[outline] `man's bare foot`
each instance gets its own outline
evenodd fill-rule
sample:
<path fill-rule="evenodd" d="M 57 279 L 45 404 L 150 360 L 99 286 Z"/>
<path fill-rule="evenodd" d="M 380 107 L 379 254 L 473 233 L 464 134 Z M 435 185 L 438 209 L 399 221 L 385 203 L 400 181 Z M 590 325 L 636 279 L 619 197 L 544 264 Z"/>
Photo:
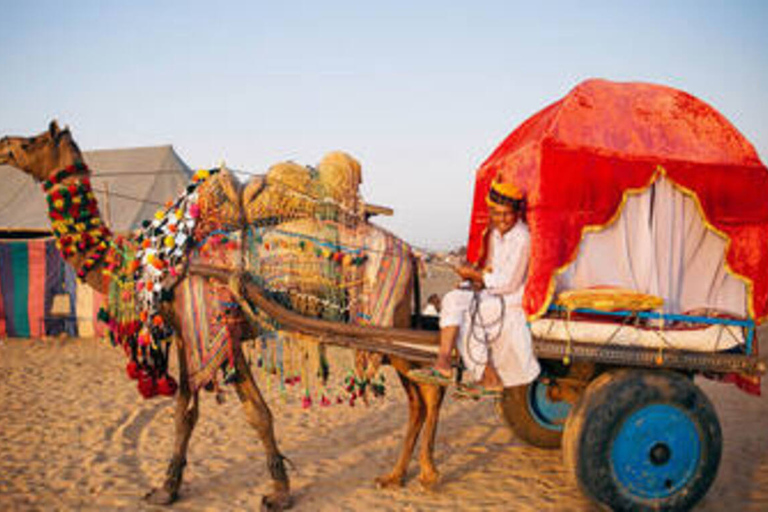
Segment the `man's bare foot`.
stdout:
<path fill-rule="evenodd" d="M 492 366 L 486 365 L 485 369 L 481 378 L 476 384 L 481 387 L 491 391 L 503 390 L 503 384 L 498 374 Z"/>

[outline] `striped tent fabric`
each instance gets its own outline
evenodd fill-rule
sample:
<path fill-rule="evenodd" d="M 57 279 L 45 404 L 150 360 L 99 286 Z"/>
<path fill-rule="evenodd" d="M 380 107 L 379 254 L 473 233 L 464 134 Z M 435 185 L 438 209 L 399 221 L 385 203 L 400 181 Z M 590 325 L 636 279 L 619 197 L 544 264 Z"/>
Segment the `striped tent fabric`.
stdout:
<path fill-rule="evenodd" d="M 104 333 L 105 325 L 96 319 L 99 310 L 104 304 L 104 295 L 94 290 L 89 286 L 81 281 L 77 281 L 75 293 L 76 297 L 75 312 L 76 310 L 78 336 L 83 337 L 101 337 Z"/>
<path fill-rule="evenodd" d="M 33 338 L 65 332 L 70 336 L 97 336 L 102 334 L 102 327 L 96 320 L 98 309 L 103 303 L 103 296 L 77 281 L 74 270 L 65 263 L 57 251 L 54 238 L 29 240 L 0 240 L 0 337 L 10 337 Z M 66 293 L 69 297 L 70 310 L 68 318 L 52 318 L 53 296 Z"/>
<path fill-rule="evenodd" d="M 7 333 L 5 315 L 4 303 L 2 293 L 0 293 L 0 339 L 7 337 Z"/>
<path fill-rule="evenodd" d="M 46 263 L 46 252 L 44 240 L 36 240 L 27 242 L 27 252 L 28 276 L 27 312 L 30 337 L 37 338 L 43 335 L 45 312 L 45 285 L 46 273 L 45 269 Z"/>

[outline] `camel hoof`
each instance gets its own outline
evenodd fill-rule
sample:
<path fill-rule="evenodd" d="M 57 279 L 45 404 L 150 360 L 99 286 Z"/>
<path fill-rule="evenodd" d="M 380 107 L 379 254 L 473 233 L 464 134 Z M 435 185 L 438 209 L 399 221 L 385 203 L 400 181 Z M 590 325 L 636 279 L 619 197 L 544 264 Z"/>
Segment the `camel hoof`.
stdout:
<path fill-rule="evenodd" d="M 428 491 L 434 491 L 438 484 L 440 479 L 439 473 L 435 472 L 434 473 L 424 474 L 419 475 L 419 482 L 423 490 Z"/>
<path fill-rule="evenodd" d="M 377 488 L 382 489 L 395 488 L 399 488 L 403 486 L 403 478 L 400 476 L 389 474 L 375 478 L 375 481 Z"/>
<path fill-rule="evenodd" d="M 149 503 L 155 505 L 170 505 L 177 501 L 178 497 L 178 493 L 169 491 L 164 488 L 155 488 L 145 495 L 144 500 Z"/>
<path fill-rule="evenodd" d="M 293 503 L 289 494 L 273 494 L 263 496 L 262 498 L 260 510 L 263 512 L 279 512 L 291 508 Z"/>

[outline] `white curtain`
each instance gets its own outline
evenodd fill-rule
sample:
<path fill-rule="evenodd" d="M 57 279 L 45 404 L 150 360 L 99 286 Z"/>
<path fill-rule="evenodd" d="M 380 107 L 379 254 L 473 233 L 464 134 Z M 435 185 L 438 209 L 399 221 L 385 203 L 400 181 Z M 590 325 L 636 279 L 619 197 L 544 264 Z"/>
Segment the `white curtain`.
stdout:
<path fill-rule="evenodd" d="M 653 185 L 640 194 L 630 194 L 618 219 L 604 230 L 586 233 L 581 242 L 577 258 L 558 278 L 558 291 L 596 286 L 616 286 L 664 297 L 666 313 L 683 313 L 702 308 L 708 308 L 746 317 L 746 285 L 724 269 L 727 240 L 706 227 L 694 200 L 675 187 L 669 180 L 662 175 Z"/>

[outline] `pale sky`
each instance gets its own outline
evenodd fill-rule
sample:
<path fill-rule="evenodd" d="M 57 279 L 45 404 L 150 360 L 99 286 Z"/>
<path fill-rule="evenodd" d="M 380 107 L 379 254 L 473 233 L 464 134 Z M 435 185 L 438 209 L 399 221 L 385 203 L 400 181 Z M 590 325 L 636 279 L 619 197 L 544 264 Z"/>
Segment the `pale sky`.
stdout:
<path fill-rule="evenodd" d="M 341 149 L 357 157 L 363 165 L 364 200 L 394 208 L 395 217 L 376 221 L 417 246 L 442 249 L 466 243 L 475 170 L 508 133 L 527 118 L 587 78 L 656 82 L 685 90 L 718 108 L 755 146 L 765 163 L 768 155 L 768 1 L 588 1 L 528 2 L 503 1 L 431 2 L 297 1 L 40 1 L 0 0 L 0 135 L 23 135 L 41 132 L 52 118 L 69 125 L 83 150 L 171 144 L 192 168 L 214 167 L 223 159 L 229 167 L 259 174 L 283 159 L 315 165 L 327 151 Z"/>

